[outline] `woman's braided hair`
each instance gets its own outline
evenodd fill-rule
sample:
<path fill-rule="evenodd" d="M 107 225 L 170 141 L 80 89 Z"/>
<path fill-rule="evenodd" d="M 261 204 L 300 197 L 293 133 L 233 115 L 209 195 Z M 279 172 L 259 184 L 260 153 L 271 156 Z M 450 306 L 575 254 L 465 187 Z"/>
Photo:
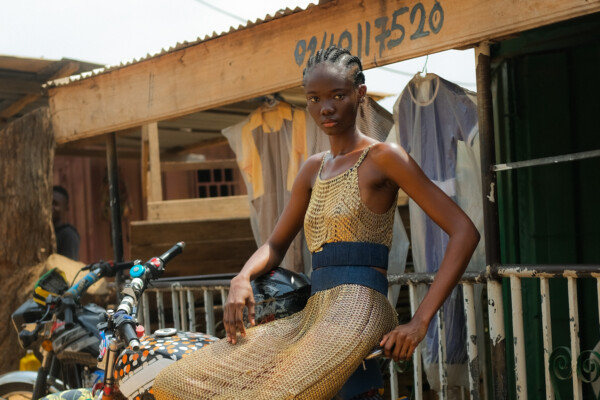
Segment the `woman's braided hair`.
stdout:
<path fill-rule="evenodd" d="M 314 55 L 310 57 L 303 72 L 303 78 L 304 84 L 306 78 L 311 70 L 316 66 L 322 63 L 328 63 L 339 66 L 352 71 L 351 79 L 356 87 L 365 83 L 365 77 L 363 73 L 361 60 L 356 56 L 354 56 L 346 49 L 339 48 L 335 46 L 328 47 L 330 48 L 318 50 Z"/>

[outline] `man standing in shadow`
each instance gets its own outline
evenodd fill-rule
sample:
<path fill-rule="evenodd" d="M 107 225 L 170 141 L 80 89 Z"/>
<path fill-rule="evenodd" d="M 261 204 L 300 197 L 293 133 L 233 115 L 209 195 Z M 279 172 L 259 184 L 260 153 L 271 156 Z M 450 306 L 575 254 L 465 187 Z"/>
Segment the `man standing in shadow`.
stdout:
<path fill-rule="evenodd" d="M 61 186 L 53 186 L 53 199 L 52 203 L 53 211 L 52 215 L 57 245 L 57 253 L 72 259 L 78 261 L 79 257 L 79 253 L 80 237 L 76 229 L 73 225 L 66 223 L 64 220 L 69 209 L 69 196 L 67 190 Z"/>

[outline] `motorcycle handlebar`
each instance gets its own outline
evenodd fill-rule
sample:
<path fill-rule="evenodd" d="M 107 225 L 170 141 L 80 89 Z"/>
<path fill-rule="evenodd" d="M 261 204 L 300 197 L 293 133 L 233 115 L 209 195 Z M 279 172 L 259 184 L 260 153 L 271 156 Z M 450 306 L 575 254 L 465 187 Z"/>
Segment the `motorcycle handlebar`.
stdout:
<path fill-rule="evenodd" d="M 165 264 L 171 261 L 173 258 L 181 253 L 185 247 L 185 242 L 178 242 L 172 247 L 164 253 L 159 257 Z"/>

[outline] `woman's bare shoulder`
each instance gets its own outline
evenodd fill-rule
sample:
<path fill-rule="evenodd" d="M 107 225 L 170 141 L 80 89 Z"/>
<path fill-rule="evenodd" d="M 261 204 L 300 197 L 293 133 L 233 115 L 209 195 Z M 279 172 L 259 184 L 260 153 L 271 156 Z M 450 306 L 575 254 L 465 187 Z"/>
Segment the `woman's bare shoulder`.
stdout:
<path fill-rule="evenodd" d="M 410 158 L 407 152 L 400 146 L 394 143 L 376 143 L 370 150 L 370 155 L 374 161 L 378 164 L 382 165 L 387 164 L 391 162 L 408 162 Z"/>
<path fill-rule="evenodd" d="M 322 162 L 322 160 L 326 152 L 321 152 L 308 157 L 306 161 L 302 165 L 298 173 L 297 178 L 303 180 L 307 183 L 312 187 L 312 182 L 314 178 L 318 172 Z"/>

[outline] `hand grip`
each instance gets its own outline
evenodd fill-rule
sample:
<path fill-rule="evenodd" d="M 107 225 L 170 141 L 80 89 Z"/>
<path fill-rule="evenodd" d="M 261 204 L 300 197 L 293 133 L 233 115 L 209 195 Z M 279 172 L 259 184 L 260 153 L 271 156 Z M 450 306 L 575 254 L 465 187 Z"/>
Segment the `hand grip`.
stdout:
<path fill-rule="evenodd" d="M 172 247 L 159 257 L 165 264 L 172 260 L 173 258 L 181 253 L 185 247 L 185 243 L 183 242 L 178 242 Z"/>

